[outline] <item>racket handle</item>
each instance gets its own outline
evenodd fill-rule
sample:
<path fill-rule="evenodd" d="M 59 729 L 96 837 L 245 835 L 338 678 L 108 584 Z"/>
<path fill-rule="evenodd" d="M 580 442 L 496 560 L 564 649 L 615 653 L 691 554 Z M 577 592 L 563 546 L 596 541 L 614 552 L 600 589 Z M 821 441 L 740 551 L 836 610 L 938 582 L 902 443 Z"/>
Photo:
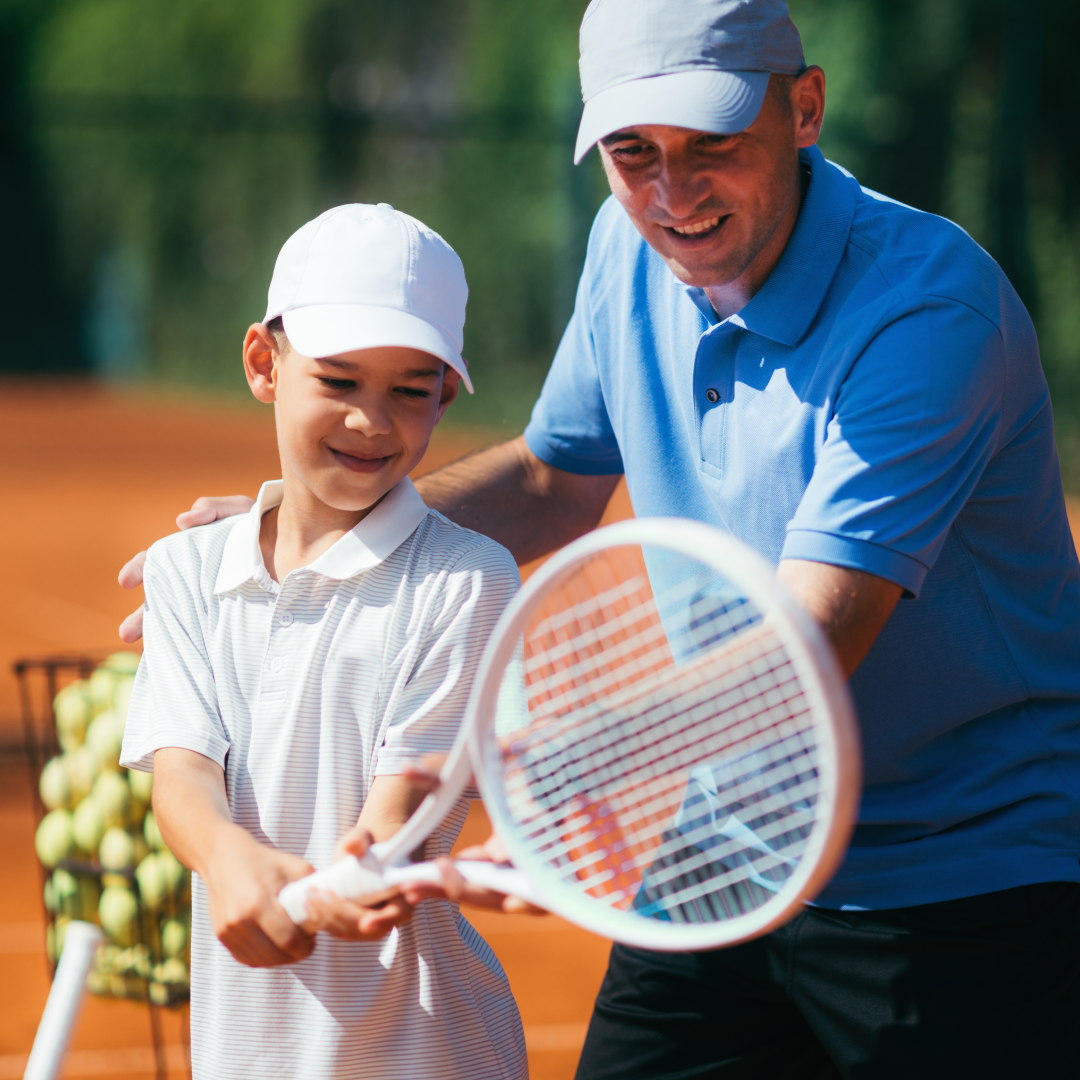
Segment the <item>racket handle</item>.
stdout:
<path fill-rule="evenodd" d="M 277 897 L 294 923 L 300 924 L 307 920 L 306 901 L 312 889 L 329 891 L 344 899 L 362 901 L 365 897 L 377 895 L 390 886 L 418 882 L 441 883 L 441 870 L 435 862 L 413 864 L 397 867 L 381 867 L 369 854 L 362 860 L 350 855 L 326 869 L 285 885 Z M 522 898 L 541 907 L 544 903 L 526 876 L 516 869 L 482 861 L 462 860 L 453 864 L 469 883 Z"/>
<path fill-rule="evenodd" d="M 102 933 L 96 925 L 80 921 L 72 921 L 66 927 L 62 952 L 24 1074 L 24 1080 L 53 1080 L 58 1076 L 69 1041 L 82 1004 L 86 979 L 97 948 L 102 939 Z"/>
<path fill-rule="evenodd" d="M 454 860 L 454 866 L 467 882 L 502 893 L 518 897 L 538 906 L 544 906 L 545 902 L 539 895 L 528 878 L 519 869 L 480 860 Z M 415 882 L 442 882 L 442 876 L 438 864 L 428 862 L 389 868 L 384 872 L 387 883 L 403 884 Z"/>

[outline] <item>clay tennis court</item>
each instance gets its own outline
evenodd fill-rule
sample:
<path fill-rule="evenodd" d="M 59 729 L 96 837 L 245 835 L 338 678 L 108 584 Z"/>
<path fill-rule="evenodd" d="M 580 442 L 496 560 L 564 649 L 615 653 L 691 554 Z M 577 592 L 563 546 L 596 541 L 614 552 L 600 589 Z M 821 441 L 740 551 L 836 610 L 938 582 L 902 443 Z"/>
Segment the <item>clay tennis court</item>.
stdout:
<path fill-rule="evenodd" d="M 213 399 L 109 390 L 83 382 L 58 380 L 47 384 L 0 382 L 0 591 L 0 744 L 9 750 L 0 760 L 0 856 L 5 887 L 0 895 L 0 1079 L 21 1077 L 48 989 L 38 872 L 33 851 L 33 822 L 25 765 L 15 750 L 21 740 L 16 685 L 9 668 L 17 656 L 117 648 L 116 627 L 136 601 L 115 584 L 117 569 L 128 556 L 174 528 L 174 516 L 200 494 L 249 492 L 278 472 L 271 414 L 256 407 Z M 593 1000 L 605 967 L 608 943 L 552 917 L 499 916 L 470 911 L 469 916 L 495 950 L 506 969 L 522 1012 L 533 1080 L 572 1077 Z M 154 1076 L 147 1009 L 131 1003 L 88 999 L 64 1075 L 143 1078 Z M 438 431 L 420 472 L 506 435 L 452 429 Z M 169 1076 L 186 1076 L 179 1014 L 164 1018 Z M 619 486 L 605 519 L 613 520 L 631 513 L 624 487 Z M 479 839 L 485 826 L 478 805 L 462 839 Z M 1074 531 L 1080 523 L 1080 504 L 1069 505 Z"/>

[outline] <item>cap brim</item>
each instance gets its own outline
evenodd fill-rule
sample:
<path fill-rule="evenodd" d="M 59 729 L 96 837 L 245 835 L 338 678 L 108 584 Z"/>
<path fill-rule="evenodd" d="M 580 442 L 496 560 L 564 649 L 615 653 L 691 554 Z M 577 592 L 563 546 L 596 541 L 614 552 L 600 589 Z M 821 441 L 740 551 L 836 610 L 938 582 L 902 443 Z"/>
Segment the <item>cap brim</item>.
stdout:
<path fill-rule="evenodd" d="M 469 393 L 474 393 L 466 365 L 455 342 L 446 334 L 430 323 L 408 312 L 398 309 L 366 305 L 328 304 L 308 306 L 287 311 L 282 315 L 284 328 L 292 347 L 305 356 L 316 357 L 334 356 L 360 349 L 391 346 L 411 348 L 429 353 L 444 361 L 457 372 Z"/>
<path fill-rule="evenodd" d="M 593 145 L 607 136 L 624 128 L 648 124 L 666 125 L 719 134 L 731 134 L 744 130 L 756 119 L 766 94 L 770 73 L 766 71 L 737 71 L 695 70 L 628 81 L 608 88 L 596 94 L 585 103 L 574 153 L 574 164 L 579 163 Z"/>

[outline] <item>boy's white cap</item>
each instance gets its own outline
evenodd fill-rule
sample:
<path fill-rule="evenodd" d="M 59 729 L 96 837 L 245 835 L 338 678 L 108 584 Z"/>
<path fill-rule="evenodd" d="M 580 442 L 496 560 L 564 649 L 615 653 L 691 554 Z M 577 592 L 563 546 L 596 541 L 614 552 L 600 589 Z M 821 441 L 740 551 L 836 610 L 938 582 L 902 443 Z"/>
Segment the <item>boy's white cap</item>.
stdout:
<path fill-rule="evenodd" d="M 327 211 L 298 230 L 286 241 L 277 259 L 269 291 L 265 324 L 280 316 L 291 345 L 304 356 L 325 357 L 370 347 L 401 346 L 425 351 L 441 359 L 457 371 L 470 394 L 474 391 L 461 352 L 468 290 L 461 259 L 441 237 L 418 220 L 385 204 L 348 204 Z"/>

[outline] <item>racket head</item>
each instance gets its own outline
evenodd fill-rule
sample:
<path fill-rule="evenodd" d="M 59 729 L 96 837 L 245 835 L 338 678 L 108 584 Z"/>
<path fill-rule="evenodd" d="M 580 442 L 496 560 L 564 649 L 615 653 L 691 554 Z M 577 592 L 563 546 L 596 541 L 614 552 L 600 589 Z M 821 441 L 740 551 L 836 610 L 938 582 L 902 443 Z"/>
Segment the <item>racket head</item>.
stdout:
<path fill-rule="evenodd" d="M 623 943 L 659 951 L 690 951 L 721 947 L 761 935 L 788 920 L 828 882 L 843 856 L 855 822 L 861 785 L 861 758 L 856 721 L 845 682 L 820 628 L 775 581 L 774 569 L 746 545 L 701 522 L 658 517 L 622 522 L 593 532 L 563 549 L 534 574 L 504 613 L 484 653 L 463 731 L 488 812 L 515 865 L 529 876 L 550 910 L 590 930 Z"/>

